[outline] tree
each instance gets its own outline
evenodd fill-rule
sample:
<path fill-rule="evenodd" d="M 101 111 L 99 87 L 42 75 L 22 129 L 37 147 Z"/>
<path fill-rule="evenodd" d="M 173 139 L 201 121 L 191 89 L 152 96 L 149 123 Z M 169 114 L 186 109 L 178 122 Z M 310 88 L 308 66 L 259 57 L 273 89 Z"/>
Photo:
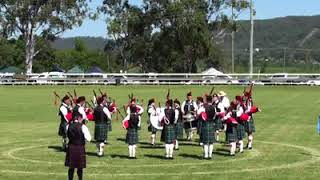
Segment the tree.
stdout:
<path fill-rule="evenodd" d="M 37 42 L 36 37 L 37 34 L 41 35 L 44 39 L 50 39 L 69 29 L 72 29 L 76 25 L 81 25 L 83 19 L 88 16 L 89 11 L 88 2 L 87 0 L 0 0 L 0 31 L 2 35 L 9 37 L 14 35 L 21 36 L 25 42 L 25 67 L 27 73 L 32 73 L 33 59 L 42 49 L 36 49 Z"/>

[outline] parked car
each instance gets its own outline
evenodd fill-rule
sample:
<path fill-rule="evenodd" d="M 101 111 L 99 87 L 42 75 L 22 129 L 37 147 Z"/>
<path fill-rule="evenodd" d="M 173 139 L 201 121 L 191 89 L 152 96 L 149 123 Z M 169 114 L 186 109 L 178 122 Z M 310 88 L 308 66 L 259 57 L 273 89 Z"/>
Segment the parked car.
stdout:
<path fill-rule="evenodd" d="M 214 75 L 212 76 L 203 76 L 202 79 L 203 79 L 202 84 L 238 84 L 239 82 L 239 81 L 234 79 L 230 76 L 226 75 Z"/>

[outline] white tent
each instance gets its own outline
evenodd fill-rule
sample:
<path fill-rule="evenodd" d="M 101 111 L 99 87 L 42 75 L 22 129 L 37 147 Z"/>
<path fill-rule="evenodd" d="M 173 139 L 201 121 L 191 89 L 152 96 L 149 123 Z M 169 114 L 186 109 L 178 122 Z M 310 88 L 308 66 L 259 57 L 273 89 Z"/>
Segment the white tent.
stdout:
<path fill-rule="evenodd" d="M 202 74 L 209 75 L 224 75 L 224 73 L 223 73 L 212 67 L 207 70 L 202 72 Z"/>

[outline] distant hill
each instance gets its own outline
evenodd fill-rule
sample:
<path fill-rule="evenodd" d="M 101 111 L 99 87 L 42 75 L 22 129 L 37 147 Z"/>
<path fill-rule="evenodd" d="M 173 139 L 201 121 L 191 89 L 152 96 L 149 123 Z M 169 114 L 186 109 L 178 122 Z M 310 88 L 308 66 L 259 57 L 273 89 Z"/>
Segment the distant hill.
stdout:
<path fill-rule="evenodd" d="M 320 15 L 318 16 L 291 16 L 279 18 L 263 20 L 255 20 L 254 47 L 259 48 L 280 48 L 284 47 L 299 48 L 303 48 L 320 49 Z M 239 21 L 240 26 L 237 33 L 236 32 L 235 45 L 236 49 L 245 49 L 249 47 L 250 27 L 250 21 Z M 84 41 L 86 45 L 89 49 L 103 49 L 106 41 L 106 39 L 99 37 L 77 37 Z M 61 50 L 62 49 L 69 49 L 74 48 L 74 38 L 61 38 L 52 43 L 53 48 Z M 231 43 L 230 36 L 226 36 L 224 40 L 224 44 L 226 48 L 229 48 Z"/>
<path fill-rule="evenodd" d="M 52 43 L 52 47 L 58 50 L 69 49 L 75 48 L 74 47 L 74 42 L 75 38 L 79 38 L 79 39 L 83 40 L 86 45 L 87 48 L 92 49 L 104 49 L 104 47 L 106 43 L 106 39 L 105 39 L 101 37 L 74 37 L 70 38 L 60 38 L 56 40 L 56 41 Z"/>

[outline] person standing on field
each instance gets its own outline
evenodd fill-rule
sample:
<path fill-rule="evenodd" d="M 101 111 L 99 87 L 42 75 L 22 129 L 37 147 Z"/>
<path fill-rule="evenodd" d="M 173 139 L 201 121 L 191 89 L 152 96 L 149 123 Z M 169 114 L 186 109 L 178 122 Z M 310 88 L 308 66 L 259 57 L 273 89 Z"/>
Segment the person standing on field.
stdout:
<path fill-rule="evenodd" d="M 68 178 L 69 180 L 73 180 L 74 174 L 75 169 L 77 169 L 78 180 L 82 180 L 83 178 L 83 169 L 86 168 L 86 156 L 85 145 L 86 141 L 90 142 L 91 140 L 91 136 L 89 131 L 85 124 L 83 124 L 83 118 L 81 115 L 74 116 L 73 122 L 72 120 L 67 127 L 67 136 L 69 140 L 67 152 L 66 151 L 65 166 L 69 167 L 68 174 Z"/>
<path fill-rule="evenodd" d="M 59 109 L 60 123 L 59 128 L 58 135 L 61 136 L 62 140 L 62 149 L 65 150 L 67 149 L 67 132 L 66 128 L 70 120 L 71 122 L 72 118 L 72 110 L 71 101 L 70 97 L 66 95 L 66 96 L 63 97 L 61 101 L 63 101 L 62 102 Z"/>

